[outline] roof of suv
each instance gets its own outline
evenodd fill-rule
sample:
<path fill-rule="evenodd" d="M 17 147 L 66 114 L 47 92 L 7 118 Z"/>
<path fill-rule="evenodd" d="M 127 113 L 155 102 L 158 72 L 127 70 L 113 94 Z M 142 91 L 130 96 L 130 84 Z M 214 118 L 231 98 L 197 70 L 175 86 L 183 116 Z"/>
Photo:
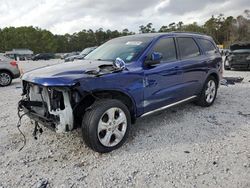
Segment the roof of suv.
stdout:
<path fill-rule="evenodd" d="M 141 37 L 145 37 L 156 38 L 162 36 L 194 36 L 202 38 L 207 38 L 211 39 L 211 37 L 207 35 L 201 33 L 185 32 L 168 32 L 166 33 L 144 33 L 132 35 L 124 36 L 127 37 L 134 37 L 132 36 Z"/>

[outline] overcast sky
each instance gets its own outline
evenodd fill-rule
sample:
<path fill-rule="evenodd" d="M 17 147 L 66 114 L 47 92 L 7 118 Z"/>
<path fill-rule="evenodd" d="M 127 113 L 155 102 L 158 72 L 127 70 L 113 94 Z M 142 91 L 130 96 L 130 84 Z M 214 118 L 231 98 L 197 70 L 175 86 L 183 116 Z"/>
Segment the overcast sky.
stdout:
<path fill-rule="evenodd" d="M 37 26 L 44 29 L 48 29 L 55 34 L 61 34 L 78 32 L 84 29 L 96 29 L 101 28 L 114 30 L 116 29 L 121 31 L 122 29 L 127 28 L 132 31 L 137 32 L 140 25 L 145 25 L 151 21 L 157 30 L 160 26 L 175 22 L 182 21 L 186 24 L 187 23 L 197 22 L 201 24 L 214 14 L 215 15 L 222 13 L 226 16 L 236 16 L 243 13 L 244 9 L 250 9 L 250 0 L 0 0 L 0 28 L 3 28 L 7 26 Z"/>

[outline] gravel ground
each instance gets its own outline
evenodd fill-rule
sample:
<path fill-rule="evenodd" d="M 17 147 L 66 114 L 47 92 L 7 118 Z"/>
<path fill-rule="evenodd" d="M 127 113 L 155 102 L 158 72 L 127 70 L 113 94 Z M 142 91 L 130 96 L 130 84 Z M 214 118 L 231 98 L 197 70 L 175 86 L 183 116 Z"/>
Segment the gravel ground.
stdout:
<path fill-rule="evenodd" d="M 0 120 L 0 187 L 131 187 L 229 187 L 250 187 L 250 87 L 250 72 L 236 71 L 225 71 L 224 76 L 241 76 L 245 78 L 241 84 L 220 87 L 215 104 L 209 108 L 203 108 L 190 104 L 184 105 L 167 110 L 152 116 L 139 119 L 132 129 L 131 134 L 126 144 L 119 149 L 107 154 L 98 154 L 89 149 L 83 144 L 79 130 L 64 134 L 57 134 L 45 128 L 43 134 L 35 141 L 32 136 L 33 127 L 28 118 L 24 118 L 21 128 L 26 136 L 27 143 L 22 151 L 18 151 L 23 144 L 22 137 L 17 130 L 16 125 L 18 119 L 16 113 L 17 103 L 20 98 L 20 80 L 16 79 L 10 87 L 0 88 L 0 105 L 1 109 Z M 60 59 L 55 61 L 25 62 L 19 64 L 25 71 L 50 64 L 61 63 Z"/>

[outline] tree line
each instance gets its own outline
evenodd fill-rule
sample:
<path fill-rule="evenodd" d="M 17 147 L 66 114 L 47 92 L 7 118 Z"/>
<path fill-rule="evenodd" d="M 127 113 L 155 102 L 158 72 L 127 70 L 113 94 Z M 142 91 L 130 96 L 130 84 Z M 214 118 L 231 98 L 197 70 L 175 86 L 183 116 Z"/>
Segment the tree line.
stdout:
<path fill-rule="evenodd" d="M 105 30 L 102 28 L 94 31 L 90 29 L 89 30 L 85 30 L 71 34 L 59 35 L 51 33 L 50 31 L 31 26 L 25 27 L 7 27 L 0 30 L 0 52 L 3 52 L 11 50 L 15 48 L 27 48 L 32 50 L 36 53 L 48 52 L 61 53 L 75 51 L 80 51 L 87 47 L 100 45 L 109 40 L 116 37 L 130 35 L 135 33 L 125 29 L 121 31 L 115 30 Z M 238 41 L 250 41 L 250 10 L 245 10 L 243 14 L 236 17 L 230 16 L 226 17 L 222 14 L 217 16 L 213 16 L 202 25 L 199 25 L 195 22 L 191 24 L 185 24 L 181 21 L 177 23 L 174 22 L 167 25 L 163 25 L 158 31 L 154 28 L 152 23 L 147 23 L 149 24 L 139 26 L 139 33 L 169 32 L 175 31 L 204 33 L 212 36 L 217 44 L 222 44 L 227 47 L 232 43 Z"/>

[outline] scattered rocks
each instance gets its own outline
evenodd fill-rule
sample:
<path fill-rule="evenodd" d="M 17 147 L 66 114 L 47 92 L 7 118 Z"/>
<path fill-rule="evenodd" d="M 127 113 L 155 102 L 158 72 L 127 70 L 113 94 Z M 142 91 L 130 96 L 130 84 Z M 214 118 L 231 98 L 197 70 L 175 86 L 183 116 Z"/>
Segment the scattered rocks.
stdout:
<path fill-rule="evenodd" d="M 218 163 L 215 161 L 213 161 L 213 165 L 218 166 Z"/>
<path fill-rule="evenodd" d="M 45 128 L 42 136 L 35 142 L 32 136 L 33 126 L 28 118 L 23 119 L 22 129 L 27 139 L 27 145 L 22 151 L 18 152 L 22 137 L 18 133 L 16 126 L 17 117 L 16 110 L 17 101 L 21 98 L 19 89 L 15 89 L 20 85 L 20 80 L 14 80 L 13 85 L 6 88 L 0 88 L 0 106 L 2 110 L 0 114 L 0 157 L 0 187 L 37 187 L 41 188 L 60 187 L 168 187 L 249 187 L 250 183 L 249 177 L 250 161 L 250 131 L 249 110 L 250 102 L 249 98 L 250 88 L 250 82 L 245 82 L 229 87 L 219 87 L 218 97 L 213 106 L 207 108 L 203 108 L 190 104 L 163 111 L 155 116 L 147 117 L 138 120 L 136 124 L 132 126 L 131 135 L 125 145 L 119 149 L 107 154 L 99 154 L 89 149 L 82 141 L 80 129 L 64 134 L 57 134 Z M 44 61 L 31 62 L 20 62 L 28 69 L 44 65 Z M 240 76 L 250 80 L 249 72 L 224 72 L 230 76 Z"/>

